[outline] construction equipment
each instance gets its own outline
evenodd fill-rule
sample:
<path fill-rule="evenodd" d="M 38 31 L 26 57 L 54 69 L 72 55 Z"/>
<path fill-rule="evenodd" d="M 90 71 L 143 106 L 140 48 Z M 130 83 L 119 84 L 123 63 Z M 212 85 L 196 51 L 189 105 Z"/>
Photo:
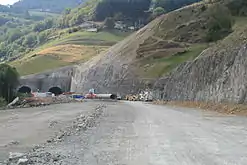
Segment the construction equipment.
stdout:
<path fill-rule="evenodd" d="M 116 100 L 117 99 L 117 95 L 113 94 L 96 94 L 96 98 L 99 99 L 109 99 Z"/>
<path fill-rule="evenodd" d="M 153 93 L 149 91 L 145 91 L 147 92 L 144 92 L 144 101 L 149 102 L 149 101 L 153 101 Z"/>
<path fill-rule="evenodd" d="M 138 96 L 136 95 L 126 95 L 126 100 L 131 101 L 138 101 Z"/>

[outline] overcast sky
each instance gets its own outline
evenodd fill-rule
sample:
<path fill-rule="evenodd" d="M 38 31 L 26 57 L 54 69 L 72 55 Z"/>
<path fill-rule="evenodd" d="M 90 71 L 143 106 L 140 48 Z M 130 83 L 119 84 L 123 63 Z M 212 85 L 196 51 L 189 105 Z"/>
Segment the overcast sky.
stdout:
<path fill-rule="evenodd" d="M 6 5 L 9 4 L 14 4 L 12 3 L 19 1 L 17 0 L 0 0 L 0 4 Z"/>

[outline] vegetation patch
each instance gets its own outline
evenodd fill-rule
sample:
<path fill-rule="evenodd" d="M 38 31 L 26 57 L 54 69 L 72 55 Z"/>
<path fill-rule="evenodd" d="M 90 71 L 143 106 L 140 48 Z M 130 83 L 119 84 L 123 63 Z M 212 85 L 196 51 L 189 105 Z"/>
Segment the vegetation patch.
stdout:
<path fill-rule="evenodd" d="M 61 67 L 68 65 L 76 64 L 82 62 L 84 62 L 88 60 L 102 52 L 106 50 L 109 47 L 99 46 L 91 46 L 75 45 L 69 44 L 67 45 L 61 45 L 47 48 L 37 52 L 34 54 L 22 59 L 17 60 L 12 63 L 11 64 L 16 67 L 19 71 L 21 75 L 25 75 L 37 73 L 44 71 Z"/>
<path fill-rule="evenodd" d="M 5 107 L 7 104 L 6 100 L 2 97 L 0 97 L 0 108 L 3 107 Z"/>
<path fill-rule="evenodd" d="M 18 69 L 21 75 L 25 75 L 29 74 L 38 73 L 43 71 L 57 68 L 63 66 L 75 64 L 86 61 L 94 56 L 99 54 L 107 49 L 130 34 L 131 33 L 125 32 L 121 32 L 116 30 L 97 32 L 98 33 L 84 31 L 80 31 L 73 33 L 66 33 L 66 29 L 62 31 L 53 31 L 52 34 L 56 36 L 56 34 L 58 35 L 57 39 L 53 39 L 24 56 L 23 57 L 12 62 L 9 63 Z M 42 65 L 46 63 L 48 65 Z M 27 43 L 32 43 L 31 41 Z"/>
<path fill-rule="evenodd" d="M 151 56 L 141 61 L 141 67 L 144 72 L 141 73 L 146 77 L 155 78 L 157 78 L 163 76 L 168 73 L 173 69 L 177 67 L 180 64 L 186 61 L 195 59 L 201 52 L 207 48 L 207 45 L 203 44 L 198 44 L 200 45 L 195 45 L 191 47 L 184 51 L 176 53 L 172 55 L 164 56 L 159 58 Z"/>
<path fill-rule="evenodd" d="M 153 103 L 155 104 L 164 105 L 178 106 L 190 108 L 197 108 L 201 109 L 205 111 L 212 111 L 224 114 L 233 115 L 247 116 L 247 110 L 246 112 L 247 106 L 243 104 L 239 104 L 221 103 L 207 102 L 189 101 L 157 101 Z"/>
<path fill-rule="evenodd" d="M 16 70 L 16 68 L 14 68 L 6 64 L 0 64 L 0 107 L 5 105 L 5 104 L 10 102 L 14 99 L 15 95 L 15 90 L 18 85 L 19 74 L 18 73 Z"/>
<path fill-rule="evenodd" d="M 85 61 L 102 52 L 106 50 L 108 47 L 93 46 L 89 46 L 77 45 L 67 44 L 69 45 L 63 45 L 51 47 L 43 50 L 39 52 L 37 52 L 37 55 L 42 56 L 46 55 L 53 56 L 57 58 L 62 61 L 72 63 Z"/>
<path fill-rule="evenodd" d="M 227 7 L 221 6 L 223 5 L 217 4 L 219 5 L 215 5 L 210 11 L 210 17 L 208 25 L 208 31 L 206 37 L 206 41 L 210 42 L 219 40 L 225 37 L 232 32 L 233 20 L 233 18 L 230 12 Z"/>
<path fill-rule="evenodd" d="M 47 70 L 54 69 L 56 68 L 65 66 L 70 64 L 70 63 L 62 61 L 57 58 L 53 56 L 45 55 L 47 56 L 39 56 L 35 58 L 26 60 L 27 61 L 15 62 L 14 65 L 18 71 L 19 71 L 20 75 L 25 75 L 37 73 Z"/>

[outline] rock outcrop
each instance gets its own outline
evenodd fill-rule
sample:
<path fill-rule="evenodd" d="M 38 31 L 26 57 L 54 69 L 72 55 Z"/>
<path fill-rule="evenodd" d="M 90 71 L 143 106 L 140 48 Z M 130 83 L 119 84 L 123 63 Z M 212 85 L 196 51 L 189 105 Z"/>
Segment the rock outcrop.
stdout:
<path fill-rule="evenodd" d="M 210 50 L 204 51 L 198 58 L 191 62 L 187 62 L 181 65 L 168 76 L 163 79 L 164 85 L 164 92 L 163 99 L 170 100 L 179 100 L 202 101 L 229 102 L 240 103 L 245 103 L 247 100 L 246 95 L 247 97 L 247 48 L 245 44 L 236 47 L 230 51 L 224 50 L 220 53 L 215 55 L 210 55 Z"/>

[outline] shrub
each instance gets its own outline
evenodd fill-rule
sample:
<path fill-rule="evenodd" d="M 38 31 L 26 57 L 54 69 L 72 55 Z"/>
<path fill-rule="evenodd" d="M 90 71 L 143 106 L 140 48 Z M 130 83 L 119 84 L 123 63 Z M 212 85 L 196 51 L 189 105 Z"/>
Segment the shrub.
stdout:
<path fill-rule="evenodd" d="M 202 13 L 203 12 L 206 11 L 207 8 L 204 4 L 201 8 Z"/>
<path fill-rule="evenodd" d="M 109 29 L 113 29 L 115 25 L 114 19 L 110 17 L 107 17 L 104 22 L 105 27 Z"/>
<path fill-rule="evenodd" d="M 212 7 L 210 12 L 211 14 L 209 20 L 208 27 L 208 31 L 206 36 L 206 40 L 209 42 L 216 41 L 223 38 L 232 32 L 232 28 L 233 20 L 230 11 L 225 7 L 220 5 L 216 5 L 213 9 Z"/>
<path fill-rule="evenodd" d="M 7 104 L 6 100 L 2 97 L 0 97 L 0 107 L 3 107 L 7 105 Z"/>
<path fill-rule="evenodd" d="M 154 9 L 152 14 L 154 18 L 159 16 L 165 13 L 165 12 L 164 8 L 160 7 L 158 7 Z"/>
<path fill-rule="evenodd" d="M 3 97 L 6 101 L 10 102 L 13 98 L 15 93 L 15 88 L 17 87 L 19 78 L 19 75 L 15 68 L 12 67 L 6 64 L 0 64 L 0 81 L 1 79 L 0 88 L 0 97 Z"/>
<path fill-rule="evenodd" d="M 247 1 L 245 0 L 236 0 L 232 1 L 227 5 L 232 14 L 238 16 L 247 16 Z"/>

